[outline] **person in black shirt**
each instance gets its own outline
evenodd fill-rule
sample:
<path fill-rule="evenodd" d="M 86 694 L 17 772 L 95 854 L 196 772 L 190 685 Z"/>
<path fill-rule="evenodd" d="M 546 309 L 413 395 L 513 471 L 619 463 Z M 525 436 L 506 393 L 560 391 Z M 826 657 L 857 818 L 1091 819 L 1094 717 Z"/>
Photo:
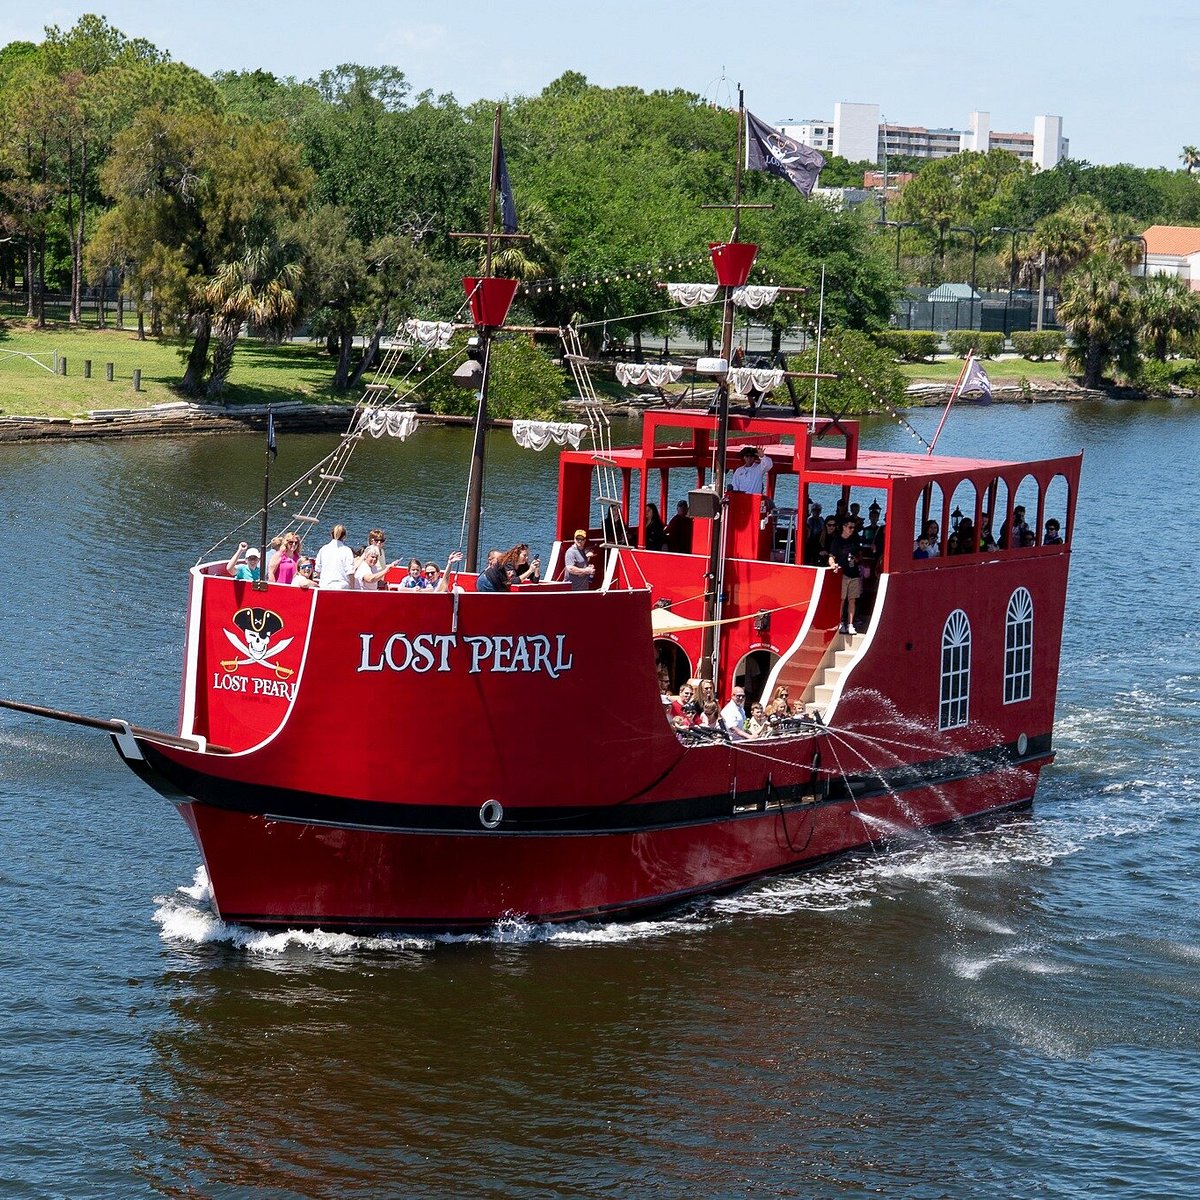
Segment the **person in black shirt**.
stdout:
<path fill-rule="evenodd" d="M 676 553 L 690 553 L 692 544 L 692 519 L 689 513 L 688 502 L 682 500 L 677 503 L 676 514 L 665 527 L 665 537 L 667 549 Z"/>
<path fill-rule="evenodd" d="M 654 503 L 647 503 L 644 508 L 642 539 L 643 548 L 648 550 L 659 551 L 663 550 L 666 544 L 666 531 L 657 507 Z"/>
<path fill-rule="evenodd" d="M 846 623 L 840 627 L 839 632 L 855 636 L 855 608 L 862 589 L 860 574 L 859 556 L 861 544 L 854 518 L 847 515 L 842 522 L 840 532 L 834 536 L 828 547 L 828 564 L 841 570 L 841 597 L 846 606 Z"/>

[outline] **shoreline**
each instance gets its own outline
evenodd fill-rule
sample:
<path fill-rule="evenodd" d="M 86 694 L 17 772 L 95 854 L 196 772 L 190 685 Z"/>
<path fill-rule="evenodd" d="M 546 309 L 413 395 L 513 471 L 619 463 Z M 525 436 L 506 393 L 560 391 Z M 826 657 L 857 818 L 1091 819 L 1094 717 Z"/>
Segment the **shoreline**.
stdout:
<path fill-rule="evenodd" d="M 0 415 L 0 444 L 60 440 L 211 435 L 265 430 L 268 405 L 213 405 L 177 401 L 140 408 L 93 410 L 83 417 Z M 1071 382 L 1049 383 L 1038 381 L 1023 388 L 1003 381 L 993 386 L 993 404 L 1071 403 L 1099 399 L 1152 399 L 1144 391 L 1128 388 L 1086 389 Z M 280 432 L 344 432 L 356 405 L 316 404 L 296 401 L 270 405 Z M 942 407 L 948 401 L 953 386 L 940 381 L 915 381 L 908 386 L 908 408 Z M 655 396 L 651 405 L 640 398 L 606 403 L 604 407 L 611 414 L 637 415 L 660 402 Z M 473 417 L 417 412 L 418 421 L 447 425 L 474 425 Z M 511 420 L 499 419 L 488 422 L 493 427 L 509 427 Z M 867 415 L 886 415 L 883 410 L 875 410 Z"/>

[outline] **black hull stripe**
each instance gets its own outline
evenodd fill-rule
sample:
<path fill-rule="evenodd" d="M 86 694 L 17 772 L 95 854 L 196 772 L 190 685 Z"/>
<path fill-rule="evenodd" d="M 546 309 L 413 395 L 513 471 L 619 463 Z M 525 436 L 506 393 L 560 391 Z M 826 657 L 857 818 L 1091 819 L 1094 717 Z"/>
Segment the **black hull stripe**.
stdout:
<path fill-rule="evenodd" d="M 488 835 L 557 836 L 639 832 L 750 816 L 772 804 L 863 800 L 985 776 L 1015 766 L 1042 765 L 1051 758 L 1049 734 L 1030 739 L 1022 756 L 1014 743 L 878 772 L 831 780 L 817 795 L 808 781 L 802 783 L 667 801 L 644 803 L 620 803 L 602 807 L 506 808 L 502 824 Z M 261 816 L 267 819 L 373 832 L 478 834 L 483 830 L 474 807 L 376 803 L 217 779 L 172 762 L 143 741 L 144 762 L 125 761 L 145 782 L 175 803 L 199 802 L 212 807 Z"/>
<path fill-rule="evenodd" d="M 724 895 L 768 878 L 819 869 L 833 863 L 886 849 L 887 841 L 881 840 L 862 844 L 829 854 L 802 859 L 763 870 L 731 877 L 713 883 L 625 903 L 538 915 L 527 918 L 537 924 L 562 924 L 578 921 L 601 921 L 641 917 L 664 911 L 699 897 Z M 378 918 L 326 915 L 317 920 L 310 916 L 224 912 L 220 916 L 226 921 L 261 929 L 294 928 L 369 934 L 385 931 L 425 933 L 479 932 L 494 928 L 499 921 L 493 917 L 467 918 L 449 922 L 432 918 Z M 923 829 L 930 834 L 944 834 L 962 828 L 981 825 L 1032 807 L 1032 800 L 1024 799 L 983 813 L 949 820 Z"/>

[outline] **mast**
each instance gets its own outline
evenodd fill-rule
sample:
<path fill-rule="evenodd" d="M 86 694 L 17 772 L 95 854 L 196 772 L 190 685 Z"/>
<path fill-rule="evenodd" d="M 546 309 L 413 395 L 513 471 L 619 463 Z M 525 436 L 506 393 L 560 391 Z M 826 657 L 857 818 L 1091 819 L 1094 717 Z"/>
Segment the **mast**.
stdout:
<path fill-rule="evenodd" d="M 464 568 L 468 573 L 477 573 L 485 467 L 485 448 L 491 331 L 489 326 L 478 326 L 480 359 L 483 369 L 477 400 L 477 410 L 468 483 L 467 507 L 468 523 Z M 493 249 L 500 133 L 501 108 L 497 104 L 494 116 L 484 278 L 492 278 Z"/>
<path fill-rule="evenodd" d="M 717 441 L 712 483 L 717 497 L 705 582 L 703 638 L 699 676 L 718 684 L 719 626 L 714 623 L 719 620 L 724 594 L 725 560 L 725 467 L 728 449 L 729 401 L 728 374 L 717 382 Z M 744 93 L 739 84 L 734 199 L 733 208 L 734 218 L 730 244 L 738 243 L 740 229 L 744 116 Z M 728 366 L 733 350 L 734 316 L 733 293 L 737 284 L 722 283 L 723 308 L 722 313 L 721 357 Z"/>
<path fill-rule="evenodd" d="M 529 237 L 515 232 L 515 212 L 512 229 L 496 233 L 495 224 L 498 191 L 503 187 L 509 196 L 507 178 L 502 181 L 500 175 L 503 158 L 500 136 L 501 107 L 498 103 L 494 116 L 487 228 L 485 233 L 452 233 L 450 237 L 482 239 L 485 244 L 484 273 L 482 278 L 464 277 L 463 282 L 477 332 L 478 356 L 482 366 L 466 501 L 467 539 L 463 570 L 474 574 L 478 569 L 479 543 L 483 504 L 490 349 L 493 331 L 504 324 L 517 284 L 515 280 L 494 277 L 492 273 L 495 242 Z"/>

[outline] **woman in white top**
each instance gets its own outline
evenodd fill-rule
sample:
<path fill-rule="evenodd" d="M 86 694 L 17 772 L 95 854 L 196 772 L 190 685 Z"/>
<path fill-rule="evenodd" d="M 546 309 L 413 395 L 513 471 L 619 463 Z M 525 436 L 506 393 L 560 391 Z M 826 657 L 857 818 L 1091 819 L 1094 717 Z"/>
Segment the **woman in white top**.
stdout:
<path fill-rule="evenodd" d="M 398 562 L 380 564 L 380 553 L 376 545 L 370 545 L 364 552 L 354 572 L 353 588 L 357 590 L 375 589 L 379 581 L 383 579 L 391 567 L 397 565 Z"/>

